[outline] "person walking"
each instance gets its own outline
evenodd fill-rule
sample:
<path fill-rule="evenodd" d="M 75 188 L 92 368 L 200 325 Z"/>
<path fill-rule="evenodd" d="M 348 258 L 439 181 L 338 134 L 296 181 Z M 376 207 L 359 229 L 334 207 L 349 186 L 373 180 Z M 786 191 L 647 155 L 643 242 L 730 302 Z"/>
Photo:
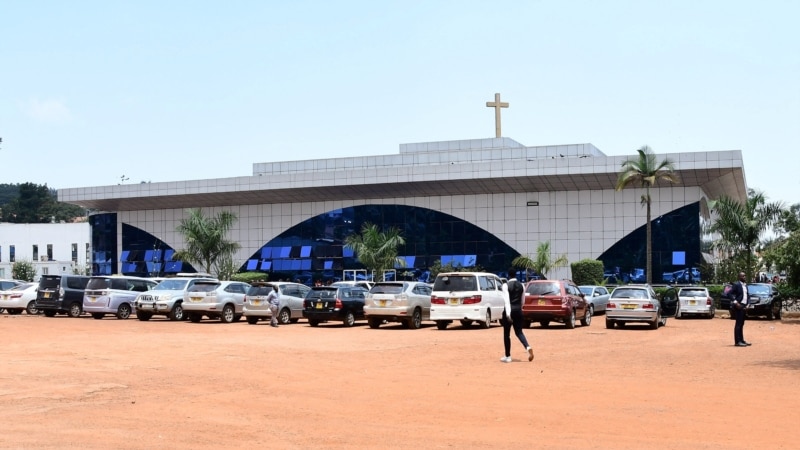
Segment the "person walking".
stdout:
<path fill-rule="evenodd" d="M 733 302 L 731 311 L 735 318 L 734 335 L 735 346 L 744 347 L 752 345 L 744 339 L 743 331 L 746 315 L 746 311 L 748 300 L 747 286 L 745 281 L 746 277 L 745 272 L 739 272 L 738 277 L 738 281 L 732 285 L 730 294 Z"/>
<path fill-rule="evenodd" d="M 273 291 L 268 294 L 267 299 L 271 313 L 271 318 L 270 325 L 273 327 L 278 327 L 278 312 L 280 300 L 279 290 L 277 285 L 273 285 Z"/>
<path fill-rule="evenodd" d="M 527 351 L 529 363 L 534 359 L 533 349 L 529 344 L 523 332 L 524 319 L 522 313 L 522 300 L 524 289 L 522 283 L 517 280 L 514 275 L 516 271 L 513 268 L 508 271 L 510 279 L 502 285 L 504 301 L 504 309 L 501 321 L 503 327 L 504 355 L 500 360 L 505 363 L 512 363 L 511 352 L 511 345 L 510 332 L 513 325 L 515 334 Z"/>

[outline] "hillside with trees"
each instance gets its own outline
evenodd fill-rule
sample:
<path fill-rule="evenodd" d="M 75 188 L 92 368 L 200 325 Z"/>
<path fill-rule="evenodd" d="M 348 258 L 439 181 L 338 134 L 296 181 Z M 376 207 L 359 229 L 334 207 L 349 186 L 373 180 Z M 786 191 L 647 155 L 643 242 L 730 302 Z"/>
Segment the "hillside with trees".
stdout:
<path fill-rule="evenodd" d="M 45 185 L 39 185 L 32 183 L 23 183 L 21 184 L 0 184 L 0 222 L 17 223 L 31 223 L 72 222 L 86 217 L 86 210 L 78 206 L 57 201 L 57 190 L 49 188 Z"/>

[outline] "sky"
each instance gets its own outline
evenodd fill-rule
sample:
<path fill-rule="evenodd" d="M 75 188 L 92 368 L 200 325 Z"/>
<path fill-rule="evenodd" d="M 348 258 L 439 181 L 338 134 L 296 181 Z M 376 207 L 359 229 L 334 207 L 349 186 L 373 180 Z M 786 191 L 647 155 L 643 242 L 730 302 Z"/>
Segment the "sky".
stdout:
<path fill-rule="evenodd" d="M 502 135 L 527 146 L 591 143 L 609 156 L 632 155 L 644 144 L 661 153 L 742 150 L 747 187 L 763 191 L 771 202 L 800 203 L 800 30 L 800 2 L 794 0 L 588 1 L 567 0 L 337 1 L 76 1 L 9 0 L 0 2 L 0 183 L 35 183 L 60 188 L 250 176 L 253 163 L 396 154 L 400 144 L 495 137 L 494 110 L 485 106 L 498 92 L 511 107 L 502 110 Z"/>

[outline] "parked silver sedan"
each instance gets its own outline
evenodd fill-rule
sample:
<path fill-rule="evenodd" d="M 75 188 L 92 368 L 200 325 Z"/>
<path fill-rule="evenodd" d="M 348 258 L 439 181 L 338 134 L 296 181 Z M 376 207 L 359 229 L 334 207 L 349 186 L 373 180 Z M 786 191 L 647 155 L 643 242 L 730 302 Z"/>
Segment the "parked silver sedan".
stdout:
<path fill-rule="evenodd" d="M 714 300 L 710 295 L 706 287 L 698 286 L 692 287 L 681 287 L 677 292 L 678 302 L 675 317 L 677 319 L 690 315 L 699 315 L 710 319 L 714 317 L 715 311 Z"/>
<path fill-rule="evenodd" d="M 606 312 L 606 328 L 613 329 L 615 325 L 621 327 L 628 323 L 647 323 L 651 329 L 656 329 L 660 326 L 666 325 L 668 317 L 674 314 L 677 297 L 672 301 L 662 303 L 651 286 L 647 285 L 627 285 L 616 288 L 611 294 Z"/>
<path fill-rule="evenodd" d="M 303 315 L 303 302 L 307 293 L 312 289 L 304 284 L 289 282 L 255 282 L 252 287 L 248 290 L 243 310 L 244 315 L 249 324 L 255 324 L 260 320 L 270 319 L 272 314 L 266 299 L 269 293 L 273 290 L 273 286 L 278 286 L 279 298 L 278 320 L 279 324 L 296 323 Z"/>
<path fill-rule="evenodd" d="M 419 329 L 423 320 L 430 320 L 432 286 L 421 282 L 395 281 L 397 282 L 379 282 L 374 285 L 367 294 L 365 300 L 364 313 L 371 328 L 378 328 L 384 321 L 401 322 L 405 328 Z"/>
<path fill-rule="evenodd" d="M 241 319 L 245 295 L 250 285 L 245 282 L 208 280 L 210 281 L 196 281 L 193 286 L 189 288 L 182 306 L 184 311 L 192 322 L 199 322 L 205 314 L 212 319 L 218 318 L 225 323 L 235 322 Z"/>
<path fill-rule="evenodd" d="M 609 299 L 610 293 L 606 287 L 593 285 L 583 285 L 578 288 L 584 295 L 586 300 L 590 305 L 594 314 L 605 313 Z"/>

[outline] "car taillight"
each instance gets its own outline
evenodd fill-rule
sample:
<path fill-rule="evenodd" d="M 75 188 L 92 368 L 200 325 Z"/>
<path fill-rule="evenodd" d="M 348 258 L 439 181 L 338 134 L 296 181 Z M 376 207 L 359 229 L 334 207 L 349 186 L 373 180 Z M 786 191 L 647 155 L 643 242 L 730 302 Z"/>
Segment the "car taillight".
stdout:
<path fill-rule="evenodd" d="M 613 309 L 617 307 L 614 303 L 609 302 L 607 305 L 607 309 Z"/>
<path fill-rule="evenodd" d="M 335 309 L 341 309 L 343 306 L 342 301 L 338 298 L 336 298 L 335 305 Z"/>
<path fill-rule="evenodd" d="M 707 297 L 707 302 L 705 303 L 709 306 L 713 304 L 713 299 L 711 297 Z"/>
<path fill-rule="evenodd" d="M 436 296 L 432 296 L 431 299 L 431 303 L 434 304 L 445 304 L 445 298 Z"/>
<path fill-rule="evenodd" d="M 476 295 L 472 296 L 463 298 L 462 303 L 463 304 L 476 304 L 481 302 L 482 300 L 482 296 L 480 295 Z"/>
<path fill-rule="evenodd" d="M 645 303 L 647 304 L 643 304 L 642 307 L 644 309 L 654 309 L 654 304 L 652 303 Z"/>
<path fill-rule="evenodd" d="M 22 295 L 22 293 L 15 293 L 10 295 L 11 298 L 20 298 Z"/>

